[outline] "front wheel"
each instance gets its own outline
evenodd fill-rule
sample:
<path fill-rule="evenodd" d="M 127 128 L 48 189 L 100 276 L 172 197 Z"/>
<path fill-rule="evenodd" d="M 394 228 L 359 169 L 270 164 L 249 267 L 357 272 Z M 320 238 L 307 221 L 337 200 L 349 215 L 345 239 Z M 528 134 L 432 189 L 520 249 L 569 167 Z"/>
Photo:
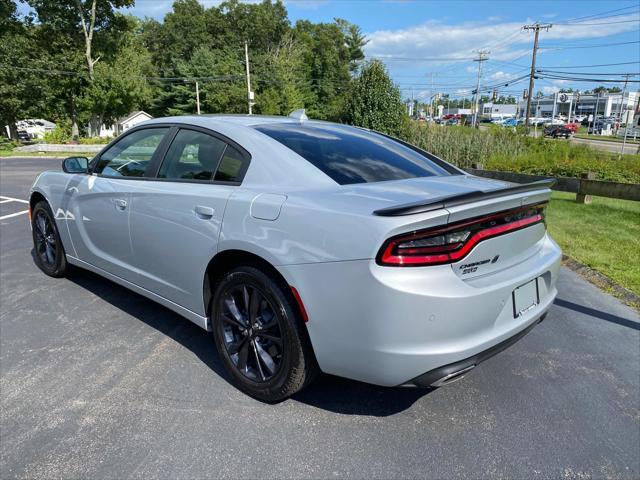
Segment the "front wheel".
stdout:
<path fill-rule="evenodd" d="M 301 318 L 291 294 L 277 277 L 252 266 L 240 266 L 226 273 L 216 285 L 212 301 L 213 334 L 217 350 L 235 385 L 248 394 L 263 401 L 276 402 L 288 397 L 300 390 L 314 378 L 317 372 L 317 365 Z"/>
<path fill-rule="evenodd" d="M 34 208 L 32 212 L 31 224 L 34 249 L 34 257 L 36 265 L 47 275 L 58 278 L 64 276 L 67 270 L 67 264 L 64 250 L 56 224 L 53 215 L 49 206 L 45 201 L 40 201 Z"/>

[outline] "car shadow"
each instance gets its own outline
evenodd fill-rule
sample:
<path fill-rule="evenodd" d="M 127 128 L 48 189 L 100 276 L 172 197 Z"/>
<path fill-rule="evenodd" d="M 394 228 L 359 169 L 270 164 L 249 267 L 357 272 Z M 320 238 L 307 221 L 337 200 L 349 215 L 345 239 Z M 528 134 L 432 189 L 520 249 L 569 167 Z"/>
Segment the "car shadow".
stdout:
<path fill-rule="evenodd" d="M 640 330 L 640 323 L 634 320 L 628 319 L 606 312 L 592 308 L 559 298 L 555 298 L 554 304 L 586 315 L 592 317 L 597 318 L 622 326 L 637 330 Z"/>
<path fill-rule="evenodd" d="M 74 267 L 69 270 L 66 278 L 77 285 L 88 290 L 113 306 L 164 334 L 191 351 L 216 374 L 230 384 L 230 379 L 218 356 L 210 333 L 163 306 L 90 271 Z M 324 374 L 321 374 L 311 385 L 288 400 L 297 402 L 339 414 L 383 417 L 399 413 L 409 408 L 431 390 L 414 388 L 385 388 Z"/>
<path fill-rule="evenodd" d="M 292 399 L 311 406 L 339 414 L 384 417 L 400 413 L 408 409 L 417 401 L 434 390 L 430 389 L 407 387 L 381 387 L 334 376 L 323 374 L 307 388 L 293 396 Z"/>

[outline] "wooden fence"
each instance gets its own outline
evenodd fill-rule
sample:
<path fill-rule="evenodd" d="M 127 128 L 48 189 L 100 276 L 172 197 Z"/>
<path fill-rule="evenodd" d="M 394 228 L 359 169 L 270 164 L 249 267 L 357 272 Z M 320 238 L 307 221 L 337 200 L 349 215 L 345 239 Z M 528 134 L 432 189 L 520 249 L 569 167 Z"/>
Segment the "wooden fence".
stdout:
<path fill-rule="evenodd" d="M 517 183 L 527 183 L 542 179 L 555 178 L 557 183 L 551 188 L 561 191 L 576 193 L 576 200 L 580 203 L 590 203 L 592 195 L 611 198 L 640 201 L 640 184 L 630 184 L 597 180 L 593 179 L 593 174 L 587 172 L 583 174 L 581 178 L 569 177 L 554 177 L 524 174 L 511 172 L 484 170 L 478 165 L 474 165 L 475 167 L 466 170 L 473 175 Z"/>

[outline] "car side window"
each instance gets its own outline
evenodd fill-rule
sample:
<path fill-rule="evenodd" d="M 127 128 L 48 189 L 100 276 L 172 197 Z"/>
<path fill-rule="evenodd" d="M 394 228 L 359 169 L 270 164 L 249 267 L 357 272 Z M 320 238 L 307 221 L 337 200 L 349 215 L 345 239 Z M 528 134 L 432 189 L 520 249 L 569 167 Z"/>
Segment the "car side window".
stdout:
<path fill-rule="evenodd" d="M 210 135 L 193 130 L 181 129 L 175 137 L 165 157 L 158 174 L 158 178 L 175 179 L 207 180 L 211 179 L 227 143 Z"/>
<path fill-rule="evenodd" d="M 248 165 L 248 160 L 235 148 L 230 145 L 228 145 L 225 151 L 215 176 L 214 181 L 241 182 L 244 174 Z"/>
<path fill-rule="evenodd" d="M 147 166 L 169 129 L 169 127 L 163 128 L 151 128 L 136 131 L 126 136 L 117 142 L 101 155 L 94 171 L 94 172 L 104 176 L 117 177 L 143 177 Z"/>

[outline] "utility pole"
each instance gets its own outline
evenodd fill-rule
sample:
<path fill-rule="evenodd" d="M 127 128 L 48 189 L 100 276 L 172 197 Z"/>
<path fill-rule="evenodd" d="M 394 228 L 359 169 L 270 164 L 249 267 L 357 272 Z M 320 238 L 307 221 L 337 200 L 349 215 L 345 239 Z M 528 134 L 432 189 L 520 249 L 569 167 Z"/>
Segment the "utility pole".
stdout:
<path fill-rule="evenodd" d="M 534 30 L 534 42 L 530 75 L 529 86 L 529 94 L 527 98 L 526 114 L 525 119 L 525 128 L 528 129 L 529 125 L 531 102 L 531 98 L 533 94 L 534 86 L 534 81 L 536 61 L 536 57 L 538 46 L 539 30 L 544 28 L 547 32 L 552 26 L 551 24 L 546 24 L 534 23 L 536 24 L 523 26 L 524 30 Z"/>
<path fill-rule="evenodd" d="M 197 114 L 199 115 L 201 114 L 200 105 L 199 87 L 199 83 L 197 79 L 186 78 L 182 80 L 185 83 L 189 83 L 192 81 L 196 82 L 195 83 L 196 91 L 196 102 Z"/>
<path fill-rule="evenodd" d="M 598 92 L 597 95 L 594 111 L 592 118 L 592 122 L 590 122 L 590 126 L 588 128 L 588 134 L 590 129 L 593 131 L 590 133 L 594 134 L 597 127 L 598 108 L 599 104 L 600 96 L 600 92 Z"/>
<path fill-rule="evenodd" d="M 431 72 L 431 88 L 430 93 L 431 97 L 430 108 L 430 115 L 433 120 L 434 115 L 433 100 L 434 96 L 433 87 L 434 76 L 434 72 Z"/>
<path fill-rule="evenodd" d="M 248 43 L 246 40 L 244 44 L 245 50 L 245 56 L 246 72 L 247 92 L 248 110 L 248 114 L 250 115 L 252 114 L 252 110 L 254 95 L 251 90 L 250 75 L 250 71 L 248 51 Z"/>
<path fill-rule="evenodd" d="M 197 80 L 195 81 L 196 93 L 197 110 L 197 114 L 199 115 L 201 114 L 200 105 L 199 86 L 199 84 Z"/>
<path fill-rule="evenodd" d="M 620 111 L 622 112 L 622 108 L 624 103 L 624 97 L 626 93 L 627 86 L 629 78 L 628 73 L 625 77 L 625 81 L 622 94 Z M 626 144 L 628 127 L 626 120 L 624 129 L 625 128 L 623 140 L 620 155 L 624 154 Z M 627 109 L 625 103 L 624 108 L 624 116 L 627 117 Z M 619 125 L 622 126 L 622 113 L 619 117 Z M 617 136 L 617 131 L 616 134 Z"/>
<path fill-rule="evenodd" d="M 479 91 L 480 81 L 481 75 L 482 63 L 488 59 L 487 55 L 490 53 L 488 50 L 481 50 L 477 52 L 478 54 L 478 58 L 473 60 L 478 62 L 478 67 L 476 87 L 475 92 L 474 111 L 472 119 L 472 126 L 475 128 L 477 125 L 477 116 L 480 93 Z"/>

